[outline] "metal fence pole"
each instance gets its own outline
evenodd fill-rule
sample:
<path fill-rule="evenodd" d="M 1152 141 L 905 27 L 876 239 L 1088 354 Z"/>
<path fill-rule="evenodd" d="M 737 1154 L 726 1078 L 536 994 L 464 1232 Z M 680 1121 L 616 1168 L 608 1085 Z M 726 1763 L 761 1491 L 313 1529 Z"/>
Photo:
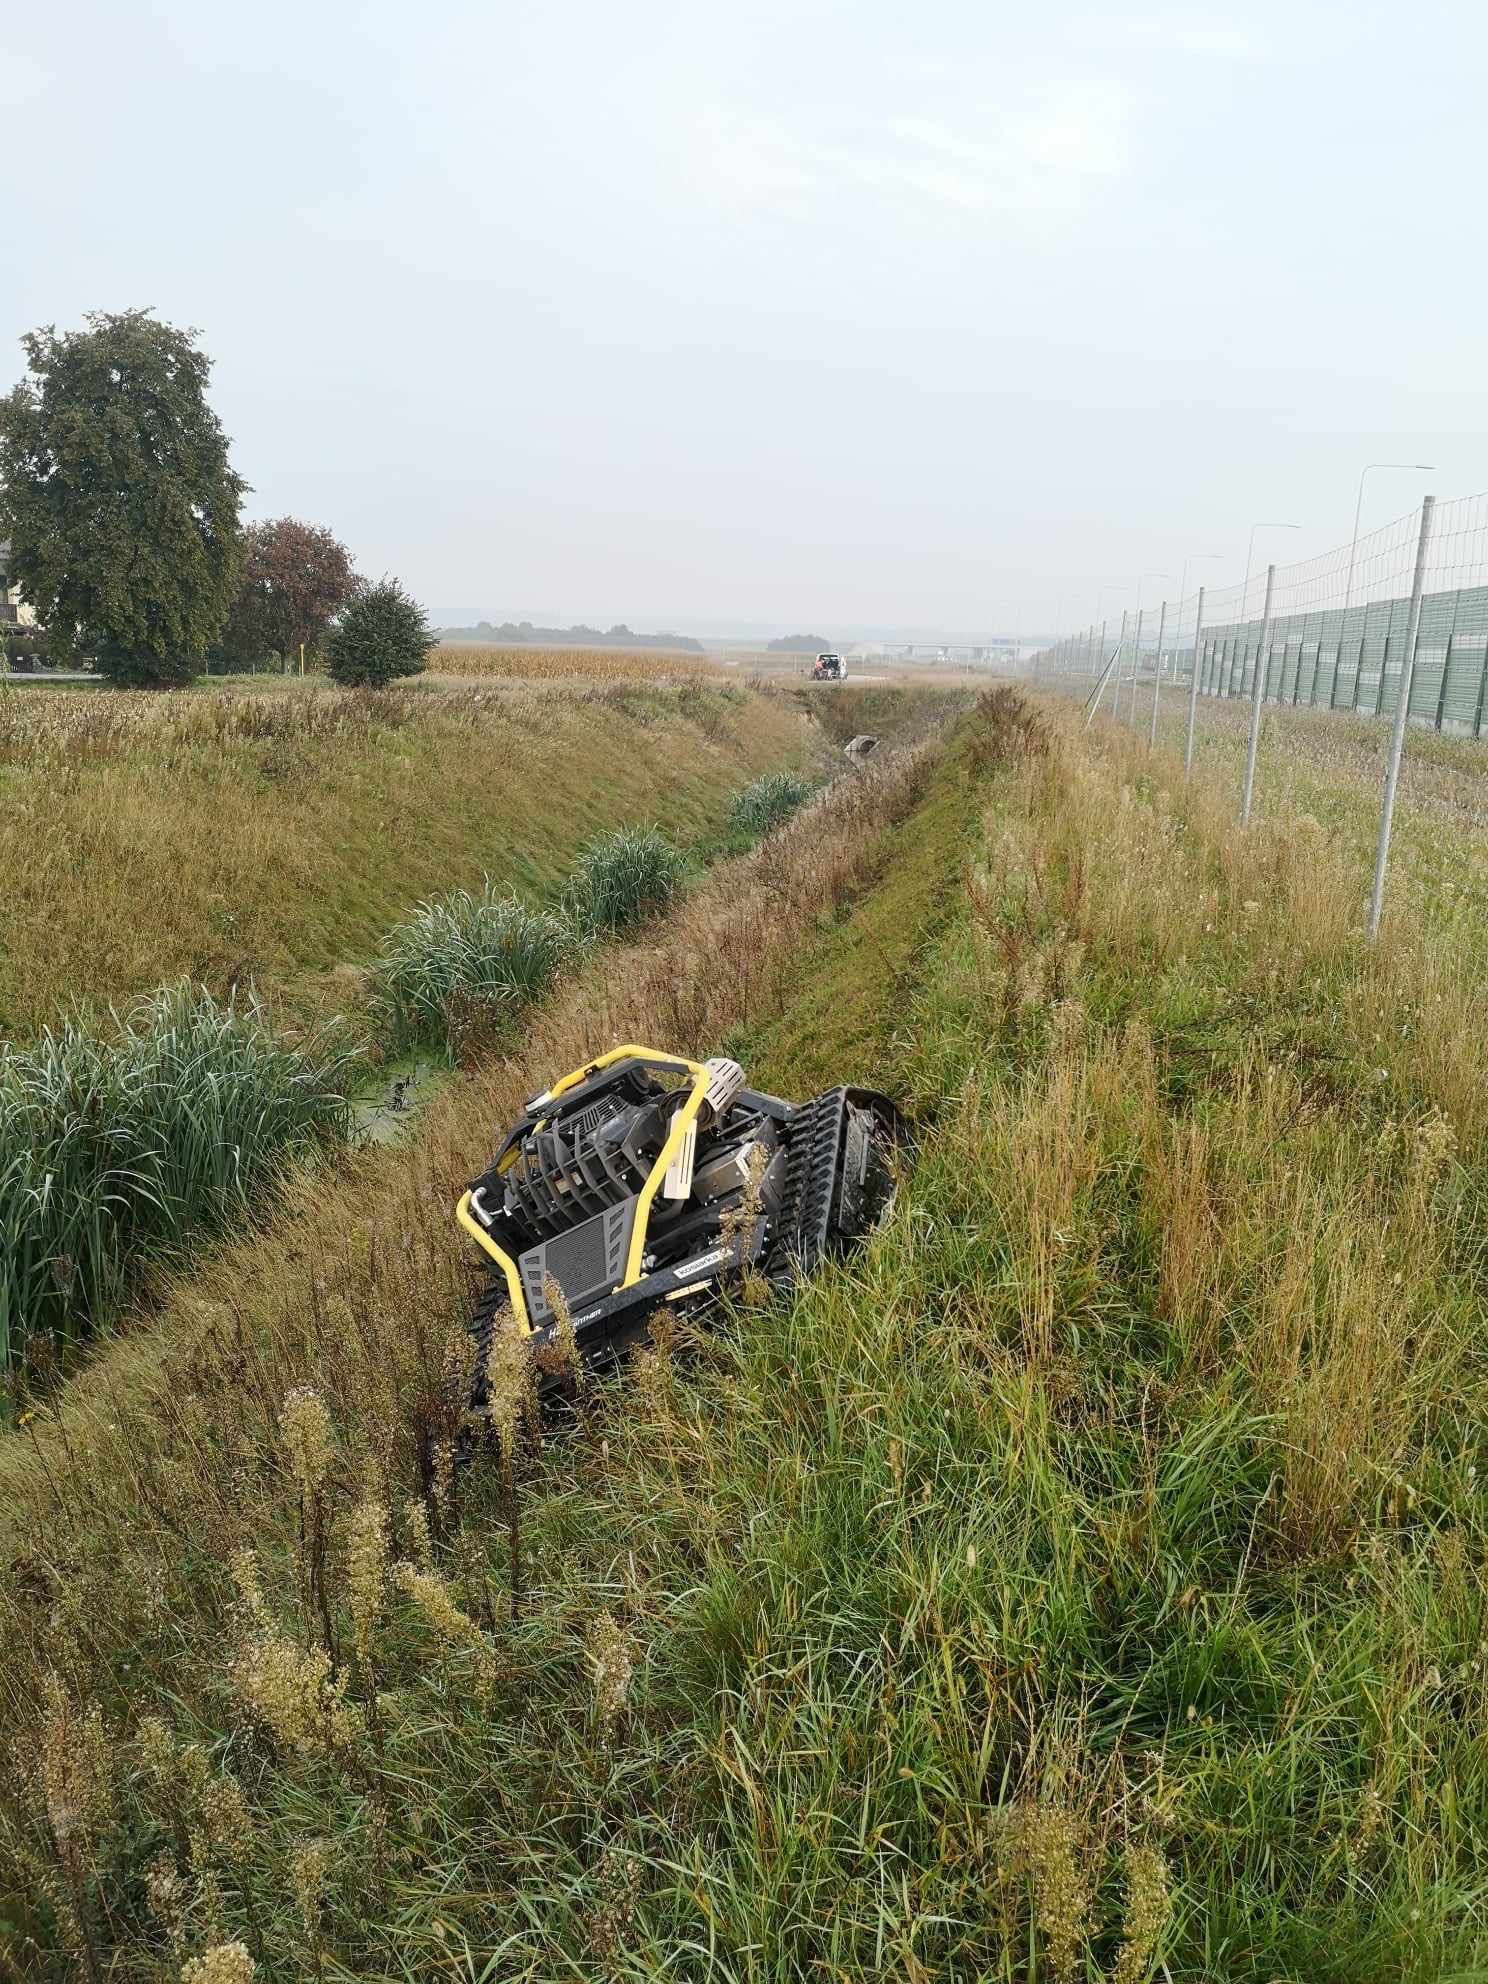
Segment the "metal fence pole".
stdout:
<path fill-rule="evenodd" d="M 1154 678 L 1153 694 L 1148 743 L 1149 750 L 1154 749 L 1156 743 L 1163 656 L 1167 611 L 1167 602 L 1163 600 L 1161 607 Z"/>
<path fill-rule="evenodd" d="M 1368 921 L 1369 940 L 1378 938 L 1395 802 L 1416 657 L 1426 561 L 1434 509 L 1434 496 L 1428 494 L 1423 501 L 1399 691 L 1388 753 Z"/>
<path fill-rule="evenodd" d="M 1268 564 L 1265 598 L 1259 648 L 1253 679 L 1250 722 L 1242 801 L 1241 824 L 1247 827 L 1250 820 L 1262 704 L 1267 677 L 1271 636 L 1274 583 L 1276 567 Z"/>
<path fill-rule="evenodd" d="M 1140 667 L 1141 651 L 1146 608 L 1138 609 L 1136 632 L 1133 650 L 1131 679 L 1127 721 L 1130 727 L 1135 728 L 1135 718 L 1137 682 Z"/>
<path fill-rule="evenodd" d="M 1087 708 L 1084 728 L 1088 730 L 1102 698 L 1107 681 L 1118 667 L 1123 648 L 1127 617 L 1123 613 L 1122 638 L 1109 661 L 1105 663 L 1095 688 L 1086 700 Z M 1103 622 L 1103 645 L 1105 624 Z"/>
<path fill-rule="evenodd" d="M 1196 623 L 1194 639 L 1194 662 L 1188 709 L 1184 767 L 1185 781 L 1191 776 L 1195 734 L 1196 710 L 1199 691 L 1205 587 L 1200 586 L 1197 598 Z"/>

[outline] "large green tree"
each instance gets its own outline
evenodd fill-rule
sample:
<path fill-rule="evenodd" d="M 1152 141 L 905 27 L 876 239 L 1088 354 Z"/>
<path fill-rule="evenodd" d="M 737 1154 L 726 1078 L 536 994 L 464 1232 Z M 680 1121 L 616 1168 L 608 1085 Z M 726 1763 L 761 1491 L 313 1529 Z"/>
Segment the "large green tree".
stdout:
<path fill-rule="evenodd" d="M 218 651 L 230 664 L 258 666 L 272 653 L 291 658 L 301 645 L 317 649 L 334 617 L 354 595 L 358 583 L 347 548 L 328 529 L 285 517 L 251 525 L 244 534 L 245 562 L 240 583 L 218 643 Z"/>
<path fill-rule="evenodd" d="M 61 649 L 81 644 L 117 680 L 141 685 L 189 681 L 223 624 L 242 568 L 239 506 L 246 486 L 229 465 L 226 436 L 205 398 L 210 365 L 193 332 L 179 330 L 144 310 L 89 314 L 83 331 L 59 333 L 49 325 L 22 338 L 30 375 L 0 402 L 0 534 L 11 537 L 11 573 Z"/>

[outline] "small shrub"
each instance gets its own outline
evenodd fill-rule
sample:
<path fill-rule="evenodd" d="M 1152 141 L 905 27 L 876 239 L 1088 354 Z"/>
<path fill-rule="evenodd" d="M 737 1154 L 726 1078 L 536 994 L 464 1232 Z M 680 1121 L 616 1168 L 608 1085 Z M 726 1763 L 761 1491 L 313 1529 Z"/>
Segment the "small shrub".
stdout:
<path fill-rule="evenodd" d="M 730 811 L 730 826 L 737 837 L 753 839 L 760 837 L 797 811 L 816 789 L 812 781 L 796 773 L 783 770 L 764 774 L 741 790 L 734 798 Z"/>
<path fill-rule="evenodd" d="M 559 914 L 526 908 L 512 894 L 496 892 L 488 879 L 478 894 L 463 889 L 423 903 L 388 934 L 372 972 L 374 995 L 386 1031 L 398 1046 L 422 1040 L 442 1041 L 458 1057 L 461 1042 L 471 1038 L 472 1008 L 485 1007 L 507 1011 L 544 993 L 574 951 L 576 942 L 569 922 Z"/>
<path fill-rule="evenodd" d="M 576 927 L 584 935 L 596 938 L 620 934 L 664 909 L 678 892 L 685 872 L 685 857 L 655 828 L 624 828 L 599 836 L 580 852 L 565 900 Z"/>
<path fill-rule="evenodd" d="M 103 1037 L 70 1023 L 0 1057 L 0 1196 L 6 1245 L 0 1251 L 0 1367 L 35 1333 L 66 1341 L 82 1335 L 128 1295 L 150 1257 L 174 1253 L 192 1236 L 221 1227 L 246 1208 L 272 1171 L 292 1155 L 346 1135 L 351 1124 L 344 1082 L 351 1055 L 321 1039 L 300 1050 L 277 1041 L 256 1003 L 220 1005 L 202 988 L 182 982 L 146 998 Z"/>
<path fill-rule="evenodd" d="M 361 590 L 345 608 L 328 641 L 328 671 L 335 680 L 346 686 L 382 687 L 394 679 L 422 673 L 435 640 L 422 609 L 396 580 L 389 579 Z"/>

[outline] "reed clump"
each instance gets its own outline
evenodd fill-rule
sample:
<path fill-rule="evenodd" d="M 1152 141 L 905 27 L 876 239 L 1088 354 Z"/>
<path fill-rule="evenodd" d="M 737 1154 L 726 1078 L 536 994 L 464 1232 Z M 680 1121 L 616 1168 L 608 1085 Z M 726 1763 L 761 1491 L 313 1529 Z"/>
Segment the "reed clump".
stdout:
<path fill-rule="evenodd" d="M 813 781 L 789 770 L 780 770 L 763 774 L 737 794 L 731 805 L 729 819 L 731 828 L 736 835 L 750 839 L 758 838 L 795 813 L 812 795 L 816 787 Z"/>
<path fill-rule="evenodd" d="M 688 865 L 685 854 L 656 827 L 620 828 L 597 837 L 578 852 L 565 895 L 564 905 L 575 929 L 590 940 L 621 935 L 666 909 L 682 888 Z"/>
<path fill-rule="evenodd" d="M 496 888 L 488 876 L 479 891 L 460 889 L 422 903 L 390 930 L 370 970 L 374 1014 L 393 1046 L 400 1048 L 416 1042 L 449 1039 L 460 1002 L 476 1002 L 499 1022 L 543 995 L 576 957 L 580 942 L 571 920 L 554 912 L 525 906 L 512 892 Z"/>
<path fill-rule="evenodd" d="M 331 1031 L 290 1046 L 278 1039 L 264 1012 L 251 997 L 221 1004 L 201 987 L 182 982 L 138 1003 L 101 1032 L 73 1022 L 0 1054 L 0 1199 L 6 1243 L 0 1257 L 0 1364 L 26 1356 L 33 1341 L 64 1348 L 77 1342 L 191 1241 L 262 1213 L 271 1181 L 286 1165 L 345 1140 L 351 1125 L 346 1095 L 353 1056 Z"/>

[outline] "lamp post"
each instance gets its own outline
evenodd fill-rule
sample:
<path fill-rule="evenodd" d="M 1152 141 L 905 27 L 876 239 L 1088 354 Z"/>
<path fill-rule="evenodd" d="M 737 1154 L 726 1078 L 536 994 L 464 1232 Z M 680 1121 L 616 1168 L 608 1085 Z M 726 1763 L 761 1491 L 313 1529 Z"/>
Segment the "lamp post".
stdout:
<path fill-rule="evenodd" d="M 1283 528 L 1295 530 L 1302 527 L 1291 523 L 1258 522 L 1251 526 L 1248 542 L 1244 584 L 1243 582 L 1241 608 L 1243 617 L 1248 603 L 1248 587 L 1251 574 L 1254 539 L 1258 530 L 1264 528 Z"/>
<path fill-rule="evenodd" d="M 1351 600 L 1365 480 L 1369 472 L 1378 469 L 1390 469 L 1406 471 L 1434 472 L 1434 465 L 1389 462 L 1377 462 L 1364 465 L 1359 478 L 1344 607 L 1346 611 Z"/>

